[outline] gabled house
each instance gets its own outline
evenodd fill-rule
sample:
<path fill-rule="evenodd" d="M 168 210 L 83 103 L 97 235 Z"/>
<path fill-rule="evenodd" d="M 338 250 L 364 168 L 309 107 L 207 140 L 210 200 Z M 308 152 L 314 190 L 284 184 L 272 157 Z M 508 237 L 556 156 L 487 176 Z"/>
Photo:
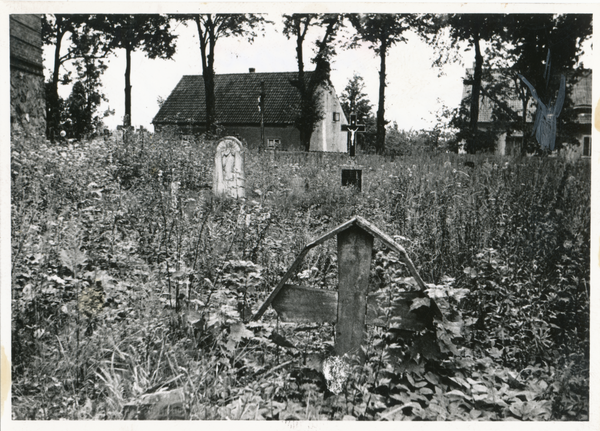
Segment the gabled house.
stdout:
<path fill-rule="evenodd" d="M 226 134 L 236 136 L 251 147 L 258 147 L 261 143 L 261 120 L 264 121 L 264 134 L 266 147 L 286 150 L 301 150 L 300 135 L 299 131 L 294 125 L 300 105 L 300 93 L 293 83 L 297 78 L 297 72 L 263 73 L 255 73 L 253 68 L 248 73 L 215 75 L 216 118 L 218 125 L 224 128 Z M 206 106 L 204 81 L 202 75 L 185 75 L 180 81 L 161 107 L 152 122 L 156 132 L 171 128 L 184 135 L 199 134 L 205 131 Z M 310 151 L 347 152 L 347 133 L 341 131 L 341 126 L 347 122 L 334 88 L 330 85 L 320 85 L 317 92 L 324 115 L 311 136 Z M 260 116 L 259 101 L 264 87 L 264 117 Z M 305 78 L 309 80 L 313 72 L 305 72 Z"/>
<path fill-rule="evenodd" d="M 520 152 L 522 137 L 520 126 L 523 111 L 522 102 L 516 95 L 514 80 L 506 80 L 500 71 L 493 71 L 491 75 L 495 85 L 499 82 L 506 82 L 506 89 L 499 98 L 490 95 L 485 89 L 490 87 L 490 82 L 482 82 L 482 93 L 480 94 L 478 124 L 480 130 L 491 130 L 498 127 L 499 122 L 494 116 L 494 111 L 503 112 L 512 111 L 513 116 L 505 115 L 510 119 L 503 126 L 506 130 L 499 133 L 496 142 L 496 155 L 516 155 Z M 592 70 L 584 70 L 581 75 L 572 80 L 567 79 L 567 87 L 566 96 L 570 102 L 565 101 L 562 112 L 558 115 L 562 123 L 558 127 L 565 126 L 564 122 L 568 121 L 568 127 L 570 137 L 577 141 L 579 145 L 568 144 L 558 136 L 556 144 L 563 144 L 559 154 L 570 158 L 591 156 Z M 537 103 L 530 98 L 528 104 L 526 134 L 532 133 Z M 468 109 L 471 93 L 471 78 L 473 74 L 473 69 L 467 69 L 467 78 L 464 82 L 462 99 Z M 568 104 L 570 111 L 568 120 L 566 109 Z"/>

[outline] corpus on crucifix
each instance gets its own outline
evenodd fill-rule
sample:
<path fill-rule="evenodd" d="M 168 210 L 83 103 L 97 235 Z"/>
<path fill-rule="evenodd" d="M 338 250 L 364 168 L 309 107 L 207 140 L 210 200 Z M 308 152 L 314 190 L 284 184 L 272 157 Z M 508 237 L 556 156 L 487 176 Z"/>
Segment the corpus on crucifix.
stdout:
<path fill-rule="evenodd" d="M 341 125 L 341 130 L 348 132 L 348 151 L 350 156 L 353 157 L 355 156 L 356 142 L 356 132 L 363 132 L 366 130 L 365 125 L 361 124 L 357 124 L 357 116 L 353 111 L 350 116 L 350 125 Z"/>
<path fill-rule="evenodd" d="M 365 131 L 365 125 L 357 124 L 357 116 L 353 111 L 350 116 L 350 124 L 342 126 L 341 130 L 348 132 L 348 152 L 351 158 L 350 165 L 342 166 L 341 170 L 342 182 L 342 186 L 354 186 L 360 192 L 362 189 L 362 166 L 357 166 L 354 160 L 356 147 L 356 134 L 361 133 Z"/>

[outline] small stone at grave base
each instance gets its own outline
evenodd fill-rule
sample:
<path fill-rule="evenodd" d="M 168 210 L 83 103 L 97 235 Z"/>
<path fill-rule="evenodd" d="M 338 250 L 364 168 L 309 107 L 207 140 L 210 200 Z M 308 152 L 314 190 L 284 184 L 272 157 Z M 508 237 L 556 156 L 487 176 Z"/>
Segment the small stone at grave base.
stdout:
<path fill-rule="evenodd" d="M 127 404 L 123 407 L 123 420 L 182 420 L 186 419 L 184 404 L 185 398 L 183 388 L 178 388 L 170 391 L 165 391 L 143 395 L 135 402 Z"/>
<path fill-rule="evenodd" d="M 327 386 L 330 391 L 336 395 L 341 392 L 350 373 L 350 367 L 344 359 L 336 356 L 332 356 L 324 360 L 323 365 L 323 374 L 326 380 Z"/>

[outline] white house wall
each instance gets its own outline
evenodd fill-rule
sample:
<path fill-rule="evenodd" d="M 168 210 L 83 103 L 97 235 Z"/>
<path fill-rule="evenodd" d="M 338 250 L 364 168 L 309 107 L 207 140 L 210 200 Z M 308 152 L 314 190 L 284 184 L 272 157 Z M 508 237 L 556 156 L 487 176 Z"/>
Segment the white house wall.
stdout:
<path fill-rule="evenodd" d="M 321 95 L 322 107 L 325 113 L 323 118 L 318 124 L 311 137 L 310 151 L 344 152 L 347 152 L 347 133 L 341 131 L 342 124 L 348 124 L 341 105 L 333 87 L 322 87 L 319 91 Z M 339 120 L 334 121 L 334 113 L 339 113 Z"/>
<path fill-rule="evenodd" d="M 591 135 L 584 134 L 578 133 L 576 138 L 579 142 L 579 145 L 568 144 L 564 143 L 562 148 L 559 153 L 560 155 L 569 160 L 574 160 L 580 158 L 584 156 L 583 152 L 584 148 L 584 138 L 589 136 L 591 140 Z"/>

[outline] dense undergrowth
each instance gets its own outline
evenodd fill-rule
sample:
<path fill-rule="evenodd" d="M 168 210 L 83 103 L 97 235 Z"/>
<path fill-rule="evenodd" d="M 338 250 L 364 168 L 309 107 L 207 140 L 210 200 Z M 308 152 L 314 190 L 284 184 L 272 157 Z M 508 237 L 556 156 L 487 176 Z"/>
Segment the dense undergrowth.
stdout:
<path fill-rule="evenodd" d="M 145 393 L 177 387 L 184 389 L 187 419 L 420 420 L 588 420 L 589 349 L 590 165 L 549 158 L 505 159 L 484 156 L 470 157 L 474 167 L 466 166 L 462 157 L 452 154 L 395 159 L 365 155 L 356 157 L 364 169 L 363 194 L 339 187 L 339 162 L 323 157 L 310 165 L 257 152 L 246 154 L 247 200 L 238 202 L 211 197 L 214 142 L 188 143 L 175 139 L 136 139 L 128 143 L 101 140 L 53 146 L 40 142 L 12 141 L 12 415 L 14 419 L 121 419 L 124 406 Z M 338 388 L 323 378 L 323 361 L 333 346 L 333 328 L 328 325 L 295 325 L 279 322 L 271 310 L 259 322 L 248 321 L 307 243 L 355 215 L 364 216 L 406 248 L 443 314 L 421 332 L 407 332 L 394 320 L 392 303 L 401 292 L 415 287 L 399 257 L 376 241 L 370 286 L 382 296 L 380 312 L 388 318 L 382 327 L 368 327 L 364 366 L 354 361 Z M 311 250 L 294 281 L 331 290 L 337 286 L 336 241 Z M 412 307 L 425 309 L 432 304 L 422 301 Z"/>

